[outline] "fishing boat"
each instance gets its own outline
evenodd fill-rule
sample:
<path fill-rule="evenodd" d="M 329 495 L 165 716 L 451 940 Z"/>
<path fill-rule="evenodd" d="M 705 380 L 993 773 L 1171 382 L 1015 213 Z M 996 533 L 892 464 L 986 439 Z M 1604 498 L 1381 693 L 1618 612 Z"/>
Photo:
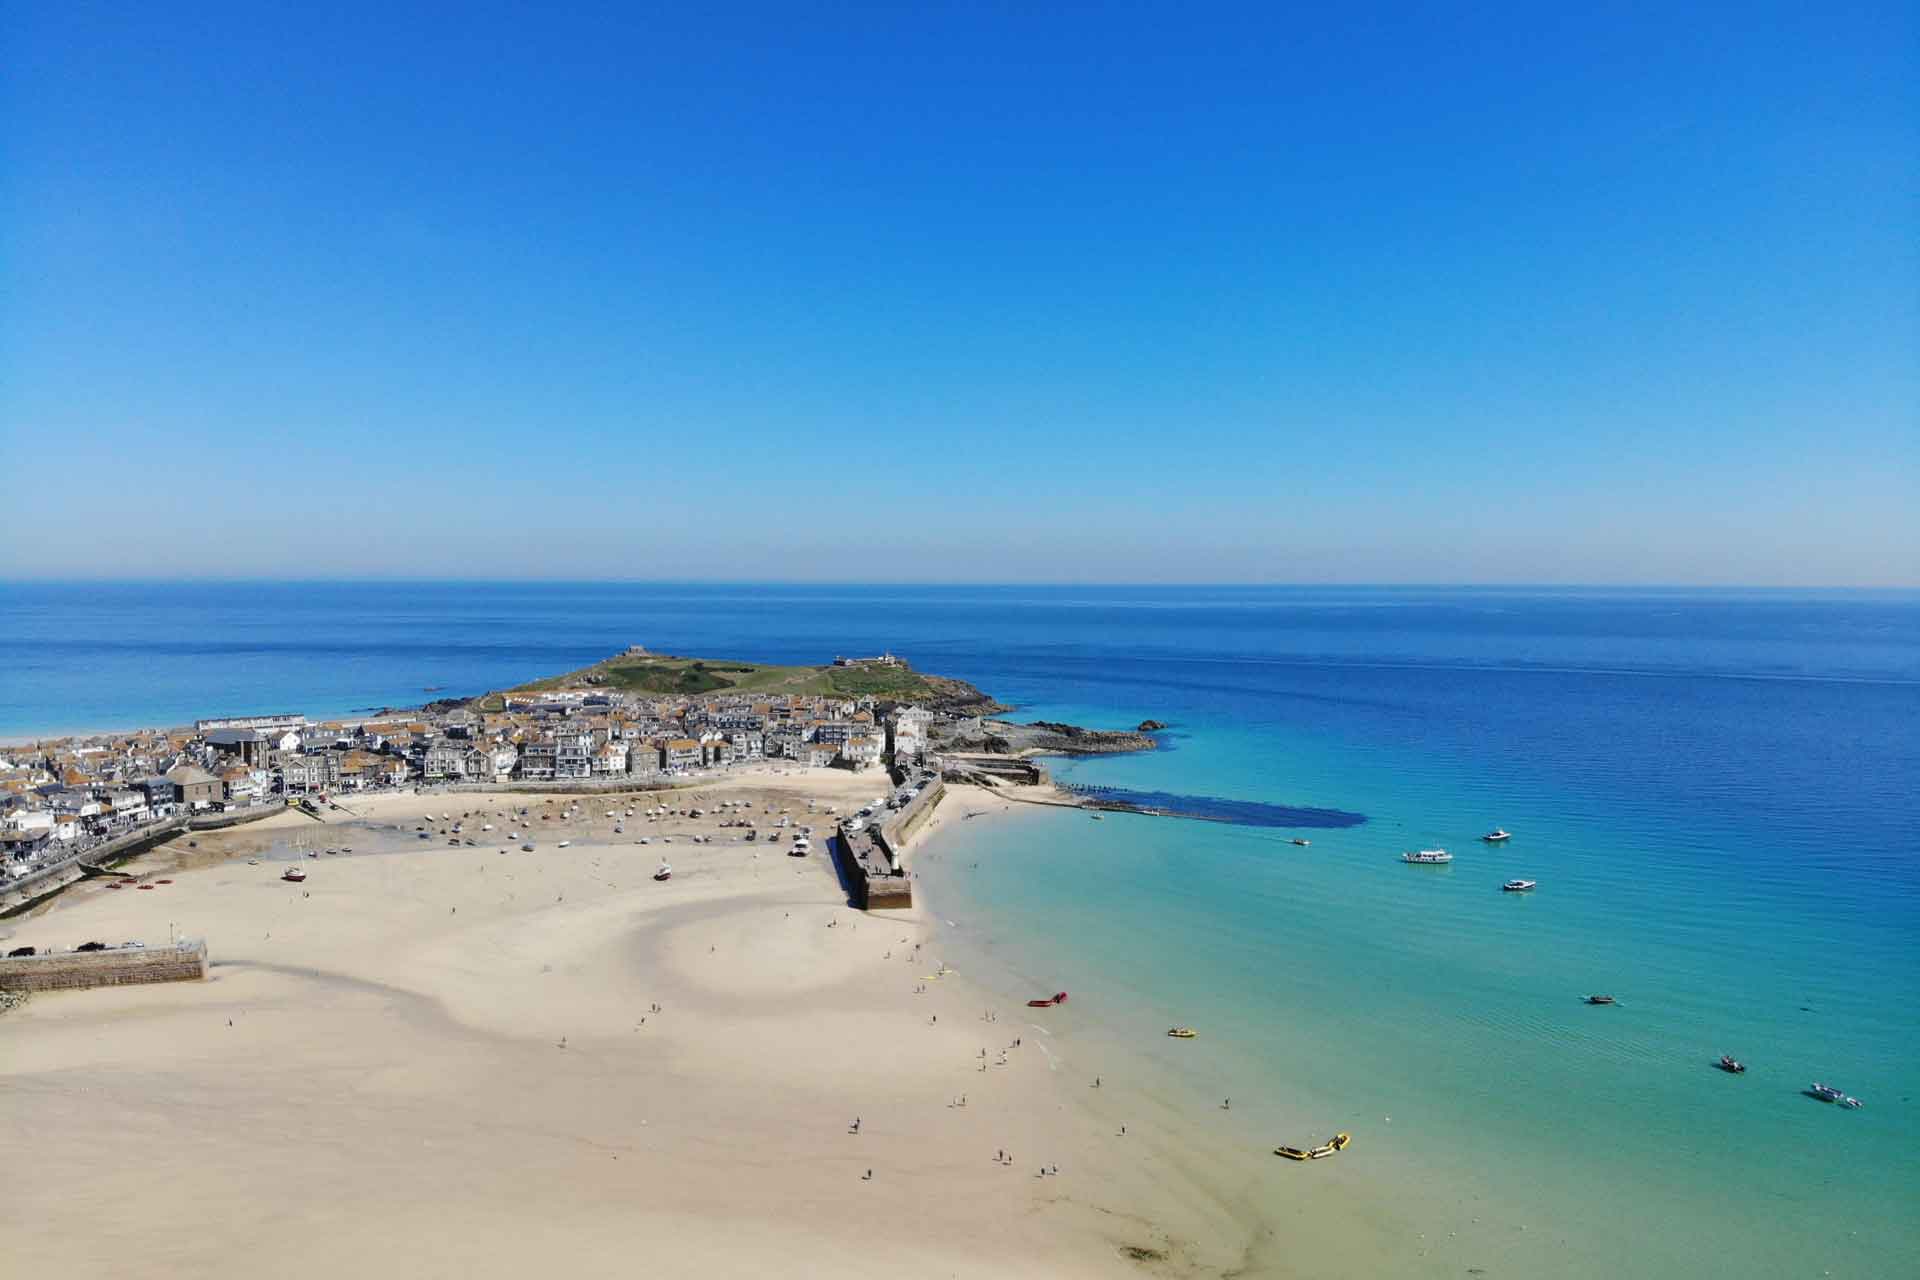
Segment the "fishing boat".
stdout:
<path fill-rule="evenodd" d="M 1189 1027 L 1175 1027 L 1166 1032 L 1169 1037 L 1184 1039 L 1191 1039 L 1197 1037 L 1197 1031 Z"/>
<path fill-rule="evenodd" d="M 1616 998 L 1608 994 L 1591 994 L 1585 997 L 1585 1002 L 1591 1005 L 1612 1005 L 1616 1003 Z"/>
<path fill-rule="evenodd" d="M 1734 1059 L 1731 1055 L 1722 1054 L 1717 1064 L 1720 1069 L 1730 1074 L 1740 1074 L 1745 1073 L 1747 1069 L 1746 1065 Z"/>
<path fill-rule="evenodd" d="M 1274 1149 L 1274 1154 L 1298 1161 L 1304 1161 L 1324 1158 L 1345 1149 L 1351 1142 L 1351 1135 L 1341 1131 L 1330 1142 L 1311 1148 L 1300 1148 L 1289 1146 L 1279 1146 Z"/>
<path fill-rule="evenodd" d="M 1536 888 L 1538 882 L 1528 879 L 1512 879 L 1503 883 L 1502 890 L 1506 892 L 1527 892 Z"/>
<path fill-rule="evenodd" d="M 1402 861 L 1409 864 L 1424 865 L 1434 865 L 1450 863 L 1454 856 L 1442 849 L 1432 849 L 1412 852 L 1404 852 L 1401 856 Z"/>
<path fill-rule="evenodd" d="M 1864 1105 L 1860 1100 L 1833 1087 L 1815 1081 L 1810 1087 L 1809 1094 L 1822 1101 L 1836 1104 L 1847 1109 L 1858 1109 Z"/>
<path fill-rule="evenodd" d="M 1502 842 L 1511 839 L 1511 833 L 1501 828 L 1496 828 L 1480 837 L 1483 841 L 1491 843 Z"/>
<path fill-rule="evenodd" d="M 665 881 L 671 878 L 672 870 L 669 863 L 663 860 L 653 874 L 652 878 L 656 881 Z"/>
<path fill-rule="evenodd" d="M 307 877 L 305 870 L 297 865 L 286 869 L 281 876 L 281 880 L 296 883 L 303 882 Z"/>

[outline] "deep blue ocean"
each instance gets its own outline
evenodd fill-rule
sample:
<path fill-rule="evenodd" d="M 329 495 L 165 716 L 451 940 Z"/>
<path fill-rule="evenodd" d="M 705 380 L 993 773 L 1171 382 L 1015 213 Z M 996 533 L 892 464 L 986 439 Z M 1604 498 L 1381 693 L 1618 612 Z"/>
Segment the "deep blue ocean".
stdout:
<path fill-rule="evenodd" d="M 892 648 L 922 669 L 966 678 L 1037 717 L 1121 728 L 1150 716 L 1171 726 L 1158 753 L 1060 763 L 1065 781 L 1303 811 L 1294 827 L 1045 812 L 949 834 L 925 873 L 934 902 L 984 955 L 1107 1016 L 1109 1031 L 1151 1038 L 1173 1020 L 1204 1027 L 1180 1065 L 1261 1124 L 1351 1128 L 1403 1182 L 1385 1222 L 1424 1223 L 1422 1200 L 1472 1202 L 1490 1238 L 1407 1252 L 1405 1270 L 1458 1275 L 1480 1255 L 1504 1262 L 1499 1274 L 1910 1275 L 1920 1252 L 1920 810 L 1920 592 L 387 583 L 383 584 L 11 584 L 0 588 L 0 741 L 44 731 L 182 723 L 203 715 L 287 711 L 334 714 L 491 689 L 587 663 L 626 646 L 792 663 Z M 1846 1113 L 1799 1092 L 1819 1078 L 1866 1100 Z M 1400 850 L 1439 845 L 1457 854 L 1450 868 L 1404 867 Z M 1740 1078 L 1710 1068 L 1724 1050 L 1752 1064 Z M 1510 875 L 1539 880 L 1531 896 L 1498 892 Z M 1516 833 L 1502 848 L 1475 839 L 1496 823 Z M 1593 990 L 1619 997 L 1611 1009 L 1580 1003 Z"/>

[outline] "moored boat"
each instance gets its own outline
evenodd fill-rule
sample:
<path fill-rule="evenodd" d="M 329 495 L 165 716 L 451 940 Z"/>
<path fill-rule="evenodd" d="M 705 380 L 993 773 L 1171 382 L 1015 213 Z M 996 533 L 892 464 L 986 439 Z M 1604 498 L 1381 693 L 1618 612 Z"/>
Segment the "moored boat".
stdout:
<path fill-rule="evenodd" d="M 1537 885 L 1536 881 L 1528 879 L 1511 879 L 1503 883 L 1502 890 L 1506 892 L 1525 892 L 1533 890 Z"/>
<path fill-rule="evenodd" d="M 1400 859 L 1405 863 L 1421 865 L 1434 865 L 1450 863 L 1453 859 L 1453 855 L 1442 848 L 1407 852 L 1403 852 Z"/>
<path fill-rule="evenodd" d="M 1175 1027 L 1166 1032 L 1169 1037 L 1184 1039 L 1191 1039 L 1197 1037 L 1197 1031 L 1189 1027 Z"/>
<path fill-rule="evenodd" d="M 1717 1064 L 1720 1069 L 1730 1074 L 1741 1074 L 1747 1071 L 1746 1065 L 1734 1059 L 1731 1055 L 1722 1054 Z"/>
<path fill-rule="evenodd" d="M 1838 1089 L 1816 1081 L 1810 1086 L 1809 1093 L 1820 1101 L 1836 1104 L 1848 1109 L 1858 1109 L 1864 1105 L 1860 1100 Z"/>
<path fill-rule="evenodd" d="M 1591 994 L 1585 997 L 1585 1002 L 1591 1005 L 1611 1005 L 1616 1003 L 1616 998 L 1609 994 Z"/>
<path fill-rule="evenodd" d="M 1501 828 L 1496 828 L 1480 837 L 1483 841 L 1492 843 L 1505 841 L 1511 838 L 1511 833 Z"/>

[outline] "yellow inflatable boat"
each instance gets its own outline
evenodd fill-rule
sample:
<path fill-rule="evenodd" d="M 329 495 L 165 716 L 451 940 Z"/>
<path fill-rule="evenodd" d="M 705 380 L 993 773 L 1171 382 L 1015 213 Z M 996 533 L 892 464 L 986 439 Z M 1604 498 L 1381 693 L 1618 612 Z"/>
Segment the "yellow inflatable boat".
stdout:
<path fill-rule="evenodd" d="M 1289 1146 L 1279 1146 L 1274 1149 L 1274 1154 L 1298 1161 L 1303 1161 L 1324 1158 L 1345 1149 L 1351 1142 L 1350 1134 L 1341 1131 L 1332 1141 L 1317 1147 L 1306 1149 Z"/>

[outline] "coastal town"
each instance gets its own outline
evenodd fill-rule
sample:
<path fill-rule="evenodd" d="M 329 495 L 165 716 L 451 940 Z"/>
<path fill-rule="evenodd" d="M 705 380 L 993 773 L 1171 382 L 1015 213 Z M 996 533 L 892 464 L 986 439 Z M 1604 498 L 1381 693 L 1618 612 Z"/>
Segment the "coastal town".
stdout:
<path fill-rule="evenodd" d="M 0 892 L 31 893 L 94 859 L 115 856 L 161 834 L 235 826 L 293 807 L 309 809 L 362 794 L 424 789 L 582 792 L 673 787 L 755 766 L 895 772 L 930 766 L 962 781 L 1040 782 L 1045 772 L 1021 757 L 1031 750 L 1139 749 L 1152 739 L 1052 725 L 1019 726 L 986 719 L 983 713 L 1004 709 L 962 682 L 922 678 L 894 654 L 845 659 L 821 668 L 771 668 L 664 657 L 636 646 L 604 663 L 520 689 L 357 718 L 314 720 L 299 714 L 208 717 L 184 727 L 71 737 L 0 750 Z M 719 687 L 687 694 L 618 687 L 625 682 Z M 744 675 L 768 687 L 746 690 L 727 681 Z M 925 703 L 902 698 L 910 692 L 931 695 Z M 819 691 L 782 691 L 781 683 Z"/>

